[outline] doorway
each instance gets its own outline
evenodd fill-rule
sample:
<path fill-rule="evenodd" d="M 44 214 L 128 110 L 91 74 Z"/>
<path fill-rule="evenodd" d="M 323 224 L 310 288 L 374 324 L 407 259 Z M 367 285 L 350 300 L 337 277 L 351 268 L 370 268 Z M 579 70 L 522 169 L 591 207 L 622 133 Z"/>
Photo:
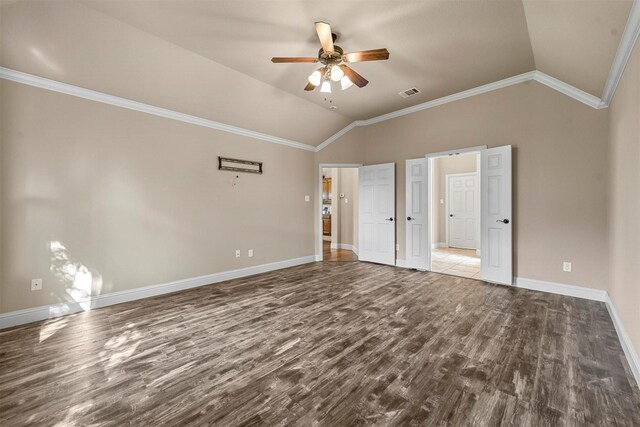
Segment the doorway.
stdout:
<path fill-rule="evenodd" d="M 470 152 L 429 158 L 431 175 L 430 185 L 431 201 L 430 227 L 431 231 L 431 271 L 464 277 L 480 279 L 481 265 L 480 236 L 480 185 L 479 174 L 480 156 L 479 152 Z"/>
<path fill-rule="evenodd" d="M 358 165 L 345 165 L 334 164 L 330 165 L 320 165 L 320 203 L 319 226 L 321 241 L 320 261 L 358 261 L 358 232 L 359 186 L 358 182 L 359 174 Z"/>

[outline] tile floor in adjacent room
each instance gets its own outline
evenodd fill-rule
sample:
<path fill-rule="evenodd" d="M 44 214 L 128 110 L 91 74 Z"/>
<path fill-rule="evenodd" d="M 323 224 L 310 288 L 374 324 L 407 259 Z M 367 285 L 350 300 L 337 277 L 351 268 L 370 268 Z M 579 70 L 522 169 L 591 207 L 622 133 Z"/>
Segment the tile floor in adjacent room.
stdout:
<path fill-rule="evenodd" d="M 432 271 L 447 274 L 471 278 L 480 278 L 480 257 L 476 255 L 476 251 L 471 249 L 449 248 L 437 248 L 432 250 Z"/>

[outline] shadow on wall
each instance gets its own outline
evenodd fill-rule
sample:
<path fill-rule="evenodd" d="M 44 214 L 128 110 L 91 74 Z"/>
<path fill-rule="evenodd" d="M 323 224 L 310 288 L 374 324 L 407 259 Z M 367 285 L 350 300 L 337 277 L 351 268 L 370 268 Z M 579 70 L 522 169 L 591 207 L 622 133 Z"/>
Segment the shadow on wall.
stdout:
<path fill-rule="evenodd" d="M 60 241 L 52 241 L 48 243 L 51 254 L 51 263 L 50 270 L 56 279 L 65 286 L 65 294 L 57 296 L 62 305 L 50 307 L 50 316 L 58 316 L 79 310 L 72 310 L 72 306 L 77 304 L 83 311 L 91 310 L 92 296 L 100 295 L 103 283 L 102 276 L 96 271 L 79 262 L 75 261 L 71 258 L 67 249 Z"/>

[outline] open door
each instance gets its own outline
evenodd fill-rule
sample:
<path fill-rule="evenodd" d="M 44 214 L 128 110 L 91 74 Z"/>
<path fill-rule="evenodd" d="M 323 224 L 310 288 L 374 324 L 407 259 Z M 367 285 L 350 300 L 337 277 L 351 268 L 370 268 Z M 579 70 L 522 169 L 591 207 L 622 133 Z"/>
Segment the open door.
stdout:
<path fill-rule="evenodd" d="M 391 265 L 395 265 L 395 163 L 388 163 L 379 165 L 363 166 L 359 168 L 359 243 L 358 252 L 359 260 Z"/>
<path fill-rule="evenodd" d="M 406 160 L 406 252 L 406 267 L 424 270 L 428 270 L 430 265 L 430 253 L 429 246 L 430 242 L 429 231 L 429 220 L 428 213 L 429 209 L 428 196 L 428 189 L 427 158 Z"/>
<path fill-rule="evenodd" d="M 481 151 L 481 258 L 481 279 L 491 282 L 512 285 L 513 281 L 512 262 L 512 163 L 511 146 L 503 146 Z"/>

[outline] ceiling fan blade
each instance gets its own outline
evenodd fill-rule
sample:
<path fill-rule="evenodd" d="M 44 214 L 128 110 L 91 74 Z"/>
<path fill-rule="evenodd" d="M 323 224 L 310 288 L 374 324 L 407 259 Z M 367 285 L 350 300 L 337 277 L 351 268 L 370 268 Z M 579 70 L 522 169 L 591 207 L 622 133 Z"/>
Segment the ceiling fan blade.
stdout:
<path fill-rule="evenodd" d="M 348 62 L 359 62 L 368 61 L 387 60 L 389 57 L 389 51 L 385 48 L 380 49 L 376 49 L 363 51 L 351 52 L 343 55 L 342 57 L 343 61 Z"/>
<path fill-rule="evenodd" d="M 344 65 L 340 65 L 341 68 L 346 76 L 356 85 L 361 88 L 365 86 L 369 83 L 368 80 L 367 80 L 355 71 L 346 65 L 342 64 Z"/>
<path fill-rule="evenodd" d="M 310 83 L 309 83 L 305 86 L 304 90 L 307 91 L 313 91 L 316 87 L 316 86 Z"/>
<path fill-rule="evenodd" d="M 313 63 L 318 62 L 317 58 L 307 57 L 274 57 L 270 60 L 274 63 Z"/>
<path fill-rule="evenodd" d="M 326 23 L 322 22 L 316 22 L 315 26 L 320 42 L 325 53 L 330 53 L 334 52 L 334 47 L 332 34 L 330 25 Z"/>

